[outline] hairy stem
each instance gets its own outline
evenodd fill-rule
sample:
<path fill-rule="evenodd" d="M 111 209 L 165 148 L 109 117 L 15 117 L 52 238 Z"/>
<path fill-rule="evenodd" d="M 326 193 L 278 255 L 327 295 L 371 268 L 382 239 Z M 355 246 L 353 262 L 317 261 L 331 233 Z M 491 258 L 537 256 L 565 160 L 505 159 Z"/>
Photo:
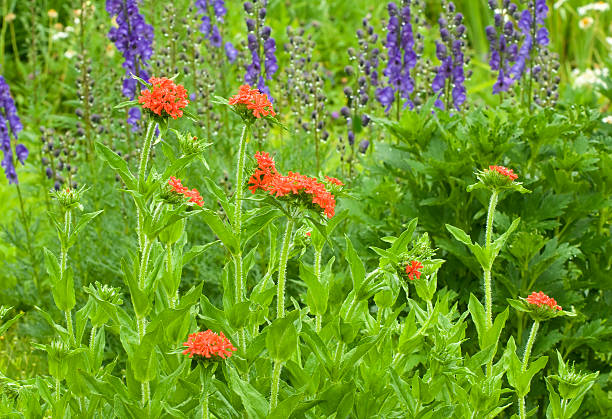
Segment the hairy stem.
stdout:
<path fill-rule="evenodd" d="M 486 314 L 486 324 L 488 330 L 492 325 L 492 305 L 491 272 L 491 266 L 487 267 L 483 267 L 484 273 L 485 302 Z M 486 228 L 485 245 L 486 250 L 490 248 L 492 239 L 492 233 L 495 210 L 498 199 L 498 192 L 494 191 L 491 196 L 489 204 Z M 490 261 L 492 266 L 493 261 Z"/>
<path fill-rule="evenodd" d="M 270 406 L 270 412 L 272 412 L 277 405 L 278 400 L 278 396 L 280 384 L 280 376 L 282 368 L 282 362 L 278 360 L 275 360 L 274 363 L 272 379 L 271 387 Z"/>
<path fill-rule="evenodd" d="M 522 367 L 521 368 L 522 372 L 526 372 L 527 368 L 531 351 L 533 347 L 539 327 L 539 321 L 534 321 L 525 350 L 523 357 Z M 519 419 L 526 419 L 525 397 L 519 397 Z"/>
<path fill-rule="evenodd" d="M 279 266 L 277 297 L 277 318 L 282 318 L 285 314 L 284 308 L 286 272 L 286 267 L 288 260 L 288 255 L 294 223 L 295 223 L 293 219 L 288 219 L 285 234 L 282 245 Z"/>
<path fill-rule="evenodd" d="M 155 131 L 156 122 L 152 118 L 148 124 L 144 143 L 141 152 L 139 165 L 138 178 L 138 189 L 140 190 L 144 185 L 146 177 L 146 171 L 152 142 Z"/>
<path fill-rule="evenodd" d="M 314 257 L 314 270 L 315 276 L 317 280 L 317 283 L 321 284 L 321 251 L 316 249 L 315 248 Z M 321 329 L 322 318 L 322 314 L 318 314 L 316 317 L 316 327 L 315 329 L 318 334 Z"/>

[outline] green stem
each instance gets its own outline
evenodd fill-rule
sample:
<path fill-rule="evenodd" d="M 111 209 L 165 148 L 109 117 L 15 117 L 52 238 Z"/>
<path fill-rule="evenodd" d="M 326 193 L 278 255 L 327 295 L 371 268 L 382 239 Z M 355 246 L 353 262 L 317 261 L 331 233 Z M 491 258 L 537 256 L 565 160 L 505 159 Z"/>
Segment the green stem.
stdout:
<path fill-rule="evenodd" d="M 90 334 L 90 350 L 93 356 L 95 346 L 96 328 L 97 327 L 93 326 L 92 327 Z"/>
<path fill-rule="evenodd" d="M 56 378 L 56 401 L 59 402 L 61 397 L 60 390 L 60 382 L 59 378 Z"/>
<path fill-rule="evenodd" d="M 492 239 L 492 230 L 493 226 L 495 209 L 498 201 L 498 197 L 499 191 L 494 191 L 491 196 L 489 204 L 486 229 L 485 247 L 489 247 Z"/>
<path fill-rule="evenodd" d="M 150 241 L 145 238 L 143 251 L 142 252 L 139 272 L 138 285 L 141 290 L 145 288 L 146 275 L 148 270 L 149 257 L 152 245 Z"/>
<path fill-rule="evenodd" d="M 65 312 L 65 316 L 66 320 L 68 333 L 69 333 L 70 341 L 76 345 L 74 333 L 73 328 L 71 310 L 66 310 Z"/>
<path fill-rule="evenodd" d="M 289 218 L 287 222 L 285 234 L 282 245 L 279 266 L 277 297 L 277 318 L 281 318 L 285 316 L 284 306 L 286 271 L 286 267 L 288 260 L 288 255 L 294 223 L 295 223 L 293 219 Z"/>
<path fill-rule="evenodd" d="M 522 364 L 521 371 L 524 372 L 527 370 L 529 359 L 536 337 L 539 326 L 539 321 L 534 321 L 525 350 Z M 519 419 L 526 419 L 525 397 L 519 397 Z"/>
<path fill-rule="evenodd" d="M 321 250 L 315 249 L 314 256 L 314 271 L 316 279 L 318 284 L 321 284 Z M 322 314 L 318 314 L 316 317 L 316 327 L 315 329 L 318 334 L 321 329 L 322 318 Z"/>
<path fill-rule="evenodd" d="M 139 167 L 138 178 L 138 187 L 139 191 L 143 188 L 146 177 L 146 171 L 152 142 L 155 131 L 156 122 L 151 118 L 148 124 L 144 143 L 141 151 Z"/>
<path fill-rule="evenodd" d="M 275 360 L 274 363 L 272 379 L 271 387 L 270 406 L 270 412 L 272 412 L 277 405 L 278 400 L 278 396 L 280 384 L 280 376 L 282 368 L 282 362 L 278 360 Z"/>
<path fill-rule="evenodd" d="M 484 273 L 485 300 L 486 312 L 486 324 L 488 330 L 492 325 L 492 306 L 491 273 L 491 268 L 490 267 L 483 267 Z M 495 210 L 498 200 L 498 192 L 494 191 L 491 196 L 489 204 L 486 228 L 485 247 L 488 250 L 491 246 L 493 226 Z M 491 259 L 490 264 L 492 265 L 493 261 Z"/>
<path fill-rule="evenodd" d="M 60 277 L 63 281 L 65 273 L 67 269 L 67 257 L 68 249 L 64 247 L 64 244 L 62 240 L 60 255 Z M 76 344 L 73 329 L 71 310 L 66 310 L 65 314 L 67 326 L 71 343 Z M 71 210 L 69 209 L 65 211 L 64 218 L 64 237 L 69 237 L 70 233 L 71 219 Z"/>
<path fill-rule="evenodd" d="M 235 199 L 233 226 L 234 233 L 238 240 L 238 249 L 234 256 L 235 272 L 235 300 L 236 304 L 242 302 L 245 295 L 244 284 L 244 277 L 243 268 L 241 235 L 242 223 L 242 204 L 243 182 L 245 158 L 246 153 L 247 127 L 246 123 L 243 127 L 239 144 L 238 159 L 236 170 Z M 239 331 L 239 344 L 244 355 L 246 352 L 246 333 L 243 327 Z"/>
<path fill-rule="evenodd" d="M 208 396 L 205 396 L 202 405 L 202 419 L 209 419 L 209 413 L 208 400 Z"/>

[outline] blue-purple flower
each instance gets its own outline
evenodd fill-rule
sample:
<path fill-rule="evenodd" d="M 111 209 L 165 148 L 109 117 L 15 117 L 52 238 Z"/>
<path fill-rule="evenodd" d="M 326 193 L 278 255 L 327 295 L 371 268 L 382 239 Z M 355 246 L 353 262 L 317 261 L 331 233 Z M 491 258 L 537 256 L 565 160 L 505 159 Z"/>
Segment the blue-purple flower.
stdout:
<path fill-rule="evenodd" d="M 261 92 L 268 94 L 269 99 L 273 102 L 269 87 L 266 84 L 266 80 L 271 80 L 278 69 L 278 65 L 276 55 L 276 43 L 275 39 L 271 37 L 271 28 L 265 24 L 267 0 L 261 0 L 254 4 L 248 1 L 244 3 L 244 9 L 249 16 L 246 20 L 246 24 L 248 32 L 247 39 L 247 46 L 251 56 L 251 62 L 245 66 L 245 75 L 244 79 L 247 84 L 256 85 Z"/>
<path fill-rule="evenodd" d="M 379 102 L 385 107 L 387 113 L 398 95 L 404 100 L 404 107 L 408 106 L 412 107 L 411 95 L 415 85 L 410 71 L 416 66 L 418 57 L 414 49 L 414 39 L 411 18 L 410 2 L 404 0 L 401 12 L 394 2 L 388 3 L 389 20 L 387 26 L 387 34 L 385 45 L 387 52 L 387 66 L 383 72 L 387 79 L 387 85 L 376 89 L 376 96 Z"/>
<path fill-rule="evenodd" d="M 219 48 L 224 47 L 225 53 L 230 63 L 234 63 L 237 56 L 237 52 L 232 43 L 228 41 L 223 44 L 223 41 L 219 24 L 224 23 L 224 18 L 227 13 L 227 10 L 225 4 L 225 0 L 196 0 L 195 5 L 199 13 L 203 15 L 201 19 L 201 24 L 199 29 L 212 46 Z"/>
<path fill-rule="evenodd" d="M 154 52 L 152 47 L 154 34 L 153 27 L 145 22 L 144 16 L 139 11 L 139 0 L 106 0 L 106 10 L 111 16 L 116 18 L 117 27 L 112 27 L 108 34 L 109 39 L 113 42 L 124 57 L 123 67 L 125 68 L 127 77 L 124 79 L 122 91 L 125 96 L 132 100 L 136 95 L 138 86 L 136 80 L 130 77 L 130 73 L 137 75 L 144 80 L 148 80 L 149 76 L 147 72 L 148 62 Z M 138 119 L 133 111 L 128 120 L 136 131 Z"/>
<path fill-rule="evenodd" d="M 450 1 L 446 6 L 444 14 L 440 17 L 438 21 L 440 28 L 439 32 L 442 39 L 436 42 L 436 57 L 440 60 L 440 64 L 436 69 L 436 74 L 432 82 L 432 88 L 437 98 L 435 104 L 439 109 L 450 108 L 451 102 L 457 110 L 466 102 L 465 74 L 464 70 L 465 60 L 465 56 L 463 50 L 465 46 L 465 36 L 466 28 L 463 24 L 463 15 L 460 13 L 455 13 L 455 5 Z"/>
<path fill-rule="evenodd" d="M 18 134 L 23 128 L 20 119 L 19 119 L 14 101 L 10 94 L 10 89 L 3 76 L 0 75 L 0 148 L 3 152 L 3 159 L 0 163 L 10 184 L 18 184 L 18 179 L 14 164 L 12 144 L 10 136 L 12 135 L 16 142 Z M 15 147 L 15 152 L 17 159 L 23 165 L 29 153 L 25 145 L 18 143 Z"/>

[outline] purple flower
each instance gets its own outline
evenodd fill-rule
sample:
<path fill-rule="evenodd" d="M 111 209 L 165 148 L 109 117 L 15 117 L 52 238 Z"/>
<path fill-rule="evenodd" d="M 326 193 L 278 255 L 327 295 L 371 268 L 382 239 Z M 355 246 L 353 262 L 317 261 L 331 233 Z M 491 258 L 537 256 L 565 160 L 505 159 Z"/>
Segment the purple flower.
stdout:
<path fill-rule="evenodd" d="M 25 161 L 27 158 L 29 154 L 29 152 L 26 146 L 22 144 L 17 144 L 15 148 L 16 157 L 22 165 L 25 165 Z"/>
<path fill-rule="evenodd" d="M 230 63 L 234 63 L 236 60 L 238 55 L 238 51 L 237 50 L 231 42 L 227 41 L 225 44 L 225 49 L 226 55 Z"/>
<path fill-rule="evenodd" d="M 152 46 L 154 34 L 153 27 L 145 22 L 144 16 L 139 11 L 138 0 L 106 0 L 106 10 L 112 17 L 116 17 L 117 27 L 112 27 L 109 31 L 108 36 L 122 54 L 124 58 L 123 66 L 128 77 L 124 79 L 122 93 L 131 100 L 136 96 L 137 82 L 129 76 L 131 72 L 146 80 L 149 78 L 145 68 L 149 67 L 147 62 L 154 52 Z M 137 129 L 138 119 L 128 118 L 129 123 Z"/>
<path fill-rule="evenodd" d="M 3 76 L 0 75 L 0 149 L 2 149 L 4 156 L 1 165 L 10 184 L 18 184 L 17 174 L 14 165 L 10 134 L 11 132 L 16 142 L 18 134 L 23 128 L 20 119 L 19 119 L 14 101 L 10 93 L 10 89 Z M 28 154 L 27 148 L 23 144 L 18 144 L 15 149 L 19 161 L 24 164 Z"/>
<path fill-rule="evenodd" d="M 128 124 L 132 125 L 132 129 L 133 131 L 137 131 L 138 130 L 138 126 L 137 124 L 140 119 L 141 115 L 141 113 L 140 108 L 135 107 L 128 109 L 128 116 L 127 120 Z"/>
<path fill-rule="evenodd" d="M 395 98 L 395 94 L 393 89 L 390 85 L 385 87 L 376 89 L 376 96 L 377 100 L 381 103 L 381 105 L 385 107 L 385 112 L 389 111 L 393 103 Z"/>
<path fill-rule="evenodd" d="M 223 46 L 223 42 L 220 29 L 218 25 L 224 22 L 224 18 L 227 13 L 227 11 L 224 0 L 196 0 L 195 5 L 198 13 L 203 15 L 201 19 L 200 31 L 213 47 L 220 48 Z M 231 60 L 228 55 L 229 60 L 232 64 L 235 60 Z M 227 53 L 227 44 L 226 46 L 226 55 Z"/>
<path fill-rule="evenodd" d="M 275 39 L 271 37 L 272 31 L 270 27 L 265 25 L 266 9 L 267 1 L 263 0 L 256 3 L 244 2 L 244 8 L 249 16 L 246 20 L 247 30 L 248 30 L 247 41 L 248 48 L 251 53 L 251 63 L 245 65 L 245 74 L 244 78 L 245 82 L 251 85 L 257 85 L 260 91 L 269 95 L 271 101 L 274 101 L 269 93 L 269 89 L 265 84 L 265 80 L 271 80 L 273 76 L 278 70 L 278 62 L 275 54 L 276 50 L 276 44 Z M 261 28 L 260 33 L 255 33 L 257 27 Z M 233 57 L 237 56 L 236 52 Z"/>
<path fill-rule="evenodd" d="M 436 93 L 437 99 L 434 105 L 441 109 L 445 109 L 444 100 L 448 104 L 452 102 L 457 110 L 466 102 L 466 90 L 464 85 L 465 79 L 464 67 L 465 63 L 464 44 L 463 37 L 465 33 L 465 27 L 462 23 L 464 16 L 460 13 L 454 13 L 455 8 L 452 3 L 448 3 L 446 17 L 441 16 L 439 20 L 441 41 L 436 41 L 436 57 L 441 61 L 440 65 L 436 68 L 436 74 L 432 82 L 432 90 Z M 496 34 L 495 29 L 489 27 L 485 30 L 490 41 Z M 491 66 L 498 65 L 499 57 L 493 56 L 491 62 Z M 447 86 L 452 89 L 447 91 Z M 449 22 L 453 23 L 449 27 Z M 447 95 L 451 97 L 442 97 Z"/>
<path fill-rule="evenodd" d="M 387 67 L 383 70 L 383 74 L 387 77 L 387 86 L 376 89 L 376 96 L 381 105 L 385 107 L 385 112 L 389 111 L 398 91 L 402 99 L 405 99 L 404 107 L 408 106 L 412 107 L 410 96 L 414 90 L 414 81 L 411 75 L 411 71 L 416 65 L 418 57 L 414 49 L 415 44 L 413 31 L 411 23 L 411 10 L 409 5 L 404 6 L 400 11 L 394 2 L 388 4 L 389 17 L 387 28 L 387 36 L 385 42 L 385 46 L 387 50 Z M 372 78 L 376 83 L 371 84 L 378 85 L 378 73 Z"/>
<path fill-rule="evenodd" d="M 349 145 L 353 146 L 355 139 L 355 135 L 353 131 L 349 131 L 348 134 L 348 139 Z"/>
<path fill-rule="evenodd" d="M 365 139 L 361 141 L 359 145 L 359 151 L 363 154 L 365 154 L 370 144 L 370 142 L 366 139 Z"/>

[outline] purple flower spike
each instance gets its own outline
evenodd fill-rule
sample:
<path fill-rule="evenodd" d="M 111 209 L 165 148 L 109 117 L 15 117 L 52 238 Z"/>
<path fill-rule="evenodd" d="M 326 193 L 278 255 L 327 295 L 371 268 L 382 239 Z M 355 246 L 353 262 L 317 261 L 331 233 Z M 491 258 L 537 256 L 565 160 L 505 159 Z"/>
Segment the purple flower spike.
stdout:
<path fill-rule="evenodd" d="M 413 30 L 411 22 L 411 12 L 410 5 L 406 3 L 400 11 L 395 3 L 388 3 L 389 18 L 387 28 L 388 33 L 385 42 L 385 46 L 387 50 L 387 66 L 382 72 L 387 78 L 387 86 L 376 89 L 376 98 L 388 113 L 399 91 L 401 98 L 405 100 L 403 107 L 410 106 L 412 109 L 412 103 L 410 99 L 415 87 L 414 80 L 411 74 L 412 69 L 416 66 L 418 58 L 414 48 L 415 44 Z M 378 73 L 370 76 L 372 85 L 378 85 Z"/>
<path fill-rule="evenodd" d="M 106 0 L 106 10 L 111 16 L 116 18 L 117 26 L 110 29 L 108 36 L 122 54 L 124 58 L 123 66 L 126 71 L 126 78 L 123 83 L 122 93 L 130 99 L 134 99 L 137 92 L 137 82 L 129 76 L 131 72 L 148 81 L 149 76 L 146 70 L 148 66 L 147 62 L 153 54 L 153 40 L 154 34 L 153 27 L 146 23 L 143 15 L 139 11 L 137 0 Z M 128 121 L 137 131 L 139 118 L 128 117 Z"/>
<path fill-rule="evenodd" d="M 0 75 L 0 149 L 2 149 L 4 156 L 1 165 L 10 184 L 18 184 L 17 174 L 14 165 L 10 134 L 11 132 L 16 142 L 18 138 L 18 134 L 23 128 L 20 120 L 17 114 L 17 110 L 13 99 L 10 93 L 10 89 L 3 76 Z M 28 149 L 20 143 L 14 148 L 18 159 L 23 165 L 28 155 Z"/>
<path fill-rule="evenodd" d="M 436 57 L 440 60 L 440 64 L 436 69 L 436 74 L 432 82 L 431 87 L 437 97 L 435 106 L 441 109 L 450 108 L 451 103 L 456 109 L 460 109 L 466 101 L 465 75 L 464 71 L 465 59 L 464 49 L 465 43 L 463 39 L 467 28 L 462 23 L 464 16 L 460 13 L 454 13 L 455 9 L 453 3 L 448 3 L 446 8 L 447 12 L 438 19 L 440 26 L 439 32 L 441 40 L 436 41 Z M 496 31 L 493 27 L 489 27 L 485 31 L 489 40 L 495 39 Z M 492 57 L 492 65 L 497 65 L 498 57 Z"/>

